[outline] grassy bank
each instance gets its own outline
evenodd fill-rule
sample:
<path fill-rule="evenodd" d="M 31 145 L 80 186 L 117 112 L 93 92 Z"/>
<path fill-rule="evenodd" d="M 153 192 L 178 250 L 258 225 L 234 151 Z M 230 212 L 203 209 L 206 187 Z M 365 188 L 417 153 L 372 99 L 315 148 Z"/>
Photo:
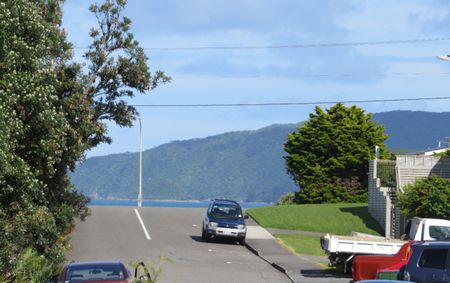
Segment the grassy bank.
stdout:
<path fill-rule="evenodd" d="M 321 256 L 325 256 L 326 254 L 322 249 L 320 245 L 320 237 L 316 236 L 296 235 L 289 235 L 279 234 L 274 236 L 281 241 L 284 246 L 296 253 L 308 255 Z"/>
<path fill-rule="evenodd" d="M 313 205 L 288 205 L 263 207 L 248 209 L 247 213 L 251 215 L 261 226 L 268 228 L 274 228 L 329 233 L 341 235 L 348 235 L 353 231 L 379 235 L 382 233 L 381 226 L 369 215 L 367 204 L 317 204 Z"/>

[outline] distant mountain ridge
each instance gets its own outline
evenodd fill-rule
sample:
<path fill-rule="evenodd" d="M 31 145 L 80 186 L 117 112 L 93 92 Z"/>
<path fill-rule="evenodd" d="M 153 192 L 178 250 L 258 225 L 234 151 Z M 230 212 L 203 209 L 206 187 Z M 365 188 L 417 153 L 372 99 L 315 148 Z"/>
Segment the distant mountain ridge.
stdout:
<path fill-rule="evenodd" d="M 373 116 L 373 120 L 381 124 L 385 125 L 385 132 L 390 136 L 386 142 L 389 148 L 396 149 L 413 149 L 420 150 L 437 147 L 438 141 L 450 136 L 450 112 L 444 112 L 440 113 L 434 112 L 412 111 L 392 111 L 388 112 L 376 113 Z"/>
<path fill-rule="evenodd" d="M 230 198 L 242 201 L 252 201 L 275 202 L 285 192 L 298 190 L 294 183 L 286 173 L 283 157 L 285 153 L 283 147 L 288 134 L 296 130 L 300 124 L 273 125 L 254 131 L 231 132 L 205 138 L 171 142 L 145 151 L 143 155 L 143 194 L 146 199 L 166 199 L 182 200 L 218 198 Z M 138 185 L 138 153 L 124 153 L 90 158 L 80 165 L 72 176 L 72 181 L 76 188 L 95 198 L 136 198 Z M 424 149 L 436 146 L 438 140 L 450 135 L 450 112 L 440 113 L 404 111 L 392 111 L 373 114 L 373 120 L 385 125 L 385 131 L 390 136 L 386 143 L 390 148 L 401 149 Z"/>

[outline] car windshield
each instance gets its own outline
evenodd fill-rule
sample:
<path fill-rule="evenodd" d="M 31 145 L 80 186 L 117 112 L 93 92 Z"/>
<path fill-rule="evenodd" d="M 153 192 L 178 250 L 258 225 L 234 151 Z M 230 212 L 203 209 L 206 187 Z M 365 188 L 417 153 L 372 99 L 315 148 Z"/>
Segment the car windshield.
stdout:
<path fill-rule="evenodd" d="M 82 266 L 73 266 L 68 269 L 65 276 L 65 282 L 70 283 L 74 282 L 107 281 L 120 281 L 126 278 L 123 269 L 120 265 L 84 265 Z"/>
<path fill-rule="evenodd" d="M 214 204 L 211 210 L 210 216 L 212 217 L 223 218 L 233 218 L 242 217 L 242 212 L 239 206 L 232 204 Z"/>

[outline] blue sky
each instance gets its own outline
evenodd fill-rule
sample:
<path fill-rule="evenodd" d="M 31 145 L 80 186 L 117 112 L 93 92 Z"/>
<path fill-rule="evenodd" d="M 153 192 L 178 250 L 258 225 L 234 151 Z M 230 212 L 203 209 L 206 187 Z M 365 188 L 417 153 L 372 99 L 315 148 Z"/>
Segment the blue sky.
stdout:
<path fill-rule="evenodd" d="M 173 82 L 162 86 L 144 95 L 137 95 L 132 104 L 195 104 L 336 101 L 450 96 L 450 62 L 440 61 L 434 56 L 450 53 L 450 40 L 399 44 L 304 48 L 233 50 L 160 50 L 151 48 L 166 47 L 232 46 L 260 46 L 405 40 L 450 37 L 450 2 L 435 0 L 420 1 L 408 0 L 391 1 L 387 0 L 281 0 L 129 0 L 124 14 L 132 20 L 132 31 L 136 38 L 147 51 L 151 70 L 163 70 L 173 78 Z M 256 129 L 276 123 L 294 123 L 306 120 L 315 106 L 270 107 L 184 108 L 139 108 L 143 124 L 143 148 L 148 149 L 170 141 L 204 137 L 230 131 Z M 63 25 L 75 47 L 89 46 L 88 30 L 96 25 L 96 19 L 87 9 L 93 1 L 67 0 L 64 5 Z M 112 144 L 99 146 L 88 153 L 88 157 L 115 153 L 139 151 L 139 127 L 125 128 L 109 125 L 109 133 L 113 140 Z M 450 111 L 450 100 L 361 104 L 357 105 L 373 113 L 395 110 L 418 110 L 438 112 Z M 84 50 L 76 48 L 76 54 L 78 59 Z"/>

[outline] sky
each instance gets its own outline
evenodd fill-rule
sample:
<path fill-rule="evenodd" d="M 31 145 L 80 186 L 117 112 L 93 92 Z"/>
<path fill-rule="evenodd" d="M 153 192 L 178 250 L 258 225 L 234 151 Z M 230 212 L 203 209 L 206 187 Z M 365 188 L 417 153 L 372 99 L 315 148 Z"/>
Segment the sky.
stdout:
<path fill-rule="evenodd" d="M 148 93 L 136 95 L 131 104 L 159 105 L 164 104 L 205 104 L 355 101 L 450 96 L 450 62 L 436 59 L 437 55 L 450 54 L 450 1 L 444 0 L 365 0 L 163 0 L 129 0 L 123 14 L 132 20 L 131 32 L 144 48 L 149 59 L 150 71 L 162 70 L 173 79 L 171 83 L 159 86 Z M 307 120 L 315 104 L 290 106 L 215 107 L 174 107 L 168 108 L 138 107 L 142 123 L 143 150 L 173 141 L 205 137 L 231 131 L 253 130 L 274 124 L 295 123 Z M 88 10 L 90 3 L 100 1 L 77 0 L 65 0 L 63 26 L 75 48 L 75 60 L 81 60 L 84 48 L 90 44 L 89 30 L 97 25 L 96 19 Z M 101 144 L 87 153 L 87 157 L 139 151 L 139 121 L 131 128 L 122 128 L 108 123 L 108 132 L 113 140 L 112 144 Z M 371 113 L 399 110 L 442 112 L 450 111 L 450 100 L 427 100 L 371 103 L 353 103 Z M 169 48 L 203 47 L 282 46 L 290 45 L 310 46 L 299 48 L 284 48 L 175 50 Z M 415 39 L 445 39 L 404 43 L 329 46 L 335 44 L 364 42 L 399 41 Z M 320 108 L 330 108 L 333 104 L 323 104 Z"/>

